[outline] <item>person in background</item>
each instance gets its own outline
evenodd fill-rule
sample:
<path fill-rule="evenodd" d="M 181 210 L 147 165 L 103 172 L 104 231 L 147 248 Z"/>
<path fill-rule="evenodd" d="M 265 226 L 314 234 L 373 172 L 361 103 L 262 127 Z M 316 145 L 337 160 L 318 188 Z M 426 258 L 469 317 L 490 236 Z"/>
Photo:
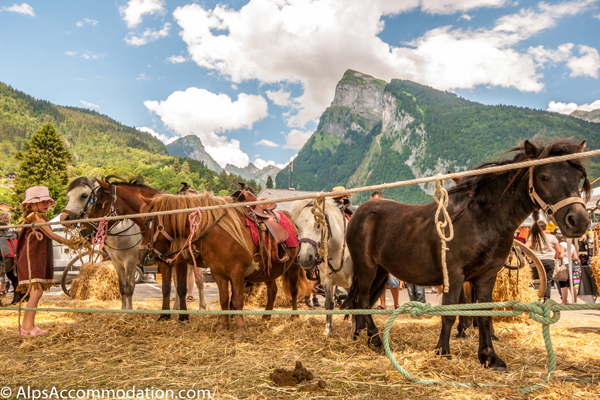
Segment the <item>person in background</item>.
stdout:
<path fill-rule="evenodd" d="M 555 260 L 563 258 L 563 248 L 559 243 L 556 237 L 552 235 L 545 222 L 539 221 L 532 227 L 530 237 L 526 244 L 527 247 L 531 248 L 542 263 L 546 272 L 547 278 L 547 285 L 544 300 L 550 299 L 551 292 L 550 285 L 553 279 L 553 275 L 555 267 Z M 543 234 L 540 241 L 533 241 L 533 232 L 539 229 Z M 540 279 L 536 268 L 532 268 L 533 279 Z"/>
<path fill-rule="evenodd" d="M 357 207 L 352 206 L 348 195 L 341 195 L 339 196 L 331 197 L 337 207 L 345 213 L 349 218 L 353 214 Z M 342 186 L 337 186 L 332 189 L 332 192 L 341 191 L 347 190 Z"/>
<path fill-rule="evenodd" d="M 581 265 L 579 261 L 579 257 L 577 248 L 578 246 L 578 242 L 573 246 L 571 246 L 571 258 L 573 278 L 573 284 L 575 285 L 576 278 L 580 276 Z M 571 287 L 571 279 L 567 279 L 567 281 L 555 281 L 559 290 L 562 305 L 568 304 L 567 302 L 569 290 Z M 569 262 L 568 256 L 566 239 L 561 235 L 557 235 L 557 238 L 561 247 L 563 247 L 563 257 L 557 261 L 567 266 Z M 577 290 L 573 290 L 573 303 L 577 303 Z"/>
<path fill-rule="evenodd" d="M 2 244 L 7 246 L 2 247 L 2 254 L 0 254 L 0 260 L 5 257 L 16 257 L 15 251 L 16 247 L 15 245 L 18 234 L 14 228 L 0 230 L 0 240 L 6 240 Z M 7 283 L 11 284 L 6 278 L 6 272 L 4 268 L 9 269 L 8 264 L 4 264 L 3 269 L 0 272 L 0 296 L 7 294 Z M 5 226 L 10 225 L 11 213 L 6 211 L 0 213 L 0 225 Z"/>
<path fill-rule="evenodd" d="M 371 201 L 372 200 L 379 199 L 383 199 L 384 197 L 381 191 L 373 191 L 370 196 Z"/>
<path fill-rule="evenodd" d="M 407 288 L 410 301 L 417 301 L 422 303 L 426 303 L 425 291 L 425 287 L 424 286 L 416 285 L 408 283 L 405 283 L 406 287 Z"/>
<path fill-rule="evenodd" d="M 30 227 L 22 229 L 19 235 L 17 246 L 17 273 L 19 280 L 17 290 L 23 293 L 29 292 L 28 308 L 37 308 L 40 299 L 44 291 L 54 286 L 53 281 L 54 270 L 53 263 L 53 251 L 52 240 L 68 245 L 68 240 L 52 232 L 50 226 L 39 226 L 35 231 Z M 42 186 L 34 186 L 26 190 L 25 199 L 21 204 L 21 210 L 23 217 L 23 224 L 40 223 L 48 222 L 43 215 L 56 203 L 49 195 L 48 187 Z M 40 329 L 35 324 L 36 311 L 25 311 L 20 332 L 20 336 L 31 336 L 46 335 L 49 331 Z"/>

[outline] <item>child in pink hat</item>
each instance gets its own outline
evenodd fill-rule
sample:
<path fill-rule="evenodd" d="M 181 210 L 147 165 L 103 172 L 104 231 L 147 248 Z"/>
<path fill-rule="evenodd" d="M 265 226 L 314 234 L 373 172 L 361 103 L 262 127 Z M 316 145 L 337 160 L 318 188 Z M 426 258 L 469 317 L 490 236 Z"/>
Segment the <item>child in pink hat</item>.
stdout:
<path fill-rule="evenodd" d="M 31 227 L 21 229 L 17 244 L 17 272 L 19 283 L 17 289 L 25 294 L 31 285 L 27 308 L 36 308 L 44 291 L 53 286 L 53 278 L 54 272 L 52 239 L 63 244 L 67 244 L 68 240 L 52 232 L 50 226 L 35 227 L 36 233 Z M 25 199 L 21 204 L 21 212 L 24 217 L 23 224 L 48 222 L 44 215 L 55 202 L 50 196 L 47 186 L 35 186 L 26 190 Z M 32 336 L 45 335 L 49 331 L 40 329 L 35 324 L 36 311 L 25 311 L 20 333 L 21 336 Z"/>

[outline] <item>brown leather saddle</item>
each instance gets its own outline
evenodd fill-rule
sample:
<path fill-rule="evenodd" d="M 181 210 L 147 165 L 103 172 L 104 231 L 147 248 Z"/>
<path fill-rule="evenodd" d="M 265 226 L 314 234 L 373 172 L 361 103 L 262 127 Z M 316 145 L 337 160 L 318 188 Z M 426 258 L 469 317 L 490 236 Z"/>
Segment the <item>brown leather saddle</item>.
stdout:
<path fill-rule="evenodd" d="M 264 261 L 263 249 L 269 248 L 272 250 L 267 254 L 268 264 L 270 268 L 271 258 L 278 262 L 286 262 L 290 256 L 286 242 L 290 234 L 280 224 L 280 216 L 273 211 L 276 207 L 274 203 L 251 206 L 247 206 L 242 209 L 245 216 L 254 223 L 259 234 L 259 250 Z M 243 182 L 238 184 L 242 187 L 231 195 L 236 202 L 251 202 L 264 199 L 258 199 L 251 188 L 246 186 Z"/>

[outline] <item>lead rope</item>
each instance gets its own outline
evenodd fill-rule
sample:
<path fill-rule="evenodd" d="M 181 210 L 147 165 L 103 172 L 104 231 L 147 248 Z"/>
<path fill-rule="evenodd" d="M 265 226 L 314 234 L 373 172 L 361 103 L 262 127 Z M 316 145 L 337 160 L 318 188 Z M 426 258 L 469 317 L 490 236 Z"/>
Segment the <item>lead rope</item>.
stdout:
<path fill-rule="evenodd" d="M 328 229 L 325 216 L 325 198 L 322 192 L 321 192 L 320 196 L 315 199 L 311 208 L 315 221 L 314 226 L 314 230 L 321 233 L 321 239 L 319 243 L 318 250 L 318 254 L 323 258 L 324 262 L 328 262 Z"/>
<path fill-rule="evenodd" d="M 21 342 L 23 341 L 23 337 L 21 333 L 21 308 L 23 300 L 30 294 L 31 288 L 34 283 L 32 283 L 30 256 L 29 247 L 29 243 L 33 234 L 39 242 L 43 239 L 43 235 L 34 225 L 31 232 L 27 238 L 26 246 L 27 250 L 27 256 L 29 283 L 28 288 L 24 296 L 20 300 L 18 304 L 18 333 L 19 331 L 18 341 Z M 40 287 L 43 288 L 40 283 Z"/>
<path fill-rule="evenodd" d="M 200 281 L 199 280 L 199 272 L 197 267 L 196 258 L 193 252 L 193 238 L 200 227 L 202 220 L 202 212 L 200 208 L 190 214 L 188 218 L 190 225 L 190 234 L 186 242 L 191 257 L 193 262 L 196 282 Z M 170 265 L 184 250 L 186 246 L 185 243 L 181 250 L 172 258 L 166 260 Z"/>
<path fill-rule="evenodd" d="M 92 241 L 92 245 L 90 251 L 88 254 L 89 257 L 91 255 L 96 245 L 98 245 L 98 249 L 100 250 L 99 246 L 103 244 L 106 240 L 106 235 L 107 231 L 108 223 L 105 216 L 101 222 L 99 223 L 98 228 L 97 234 L 95 236 Z"/>
<path fill-rule="evenodd" d="M 448 201 L 448 194 L 443 185 L 442 175 L 438 174 L 436 177 L 436 188 L 433 196 L 435 201 L 438 205 L 435 215 L 435 221 L 436 229 L 441 241 L 441 256 L 444 284 L 443 293 L 449 293 L 449 280 L 446 259 L 446 253 L 449 249 L 446 245 L 446 243 L 452 240 L 454 236 L 452 221 L 447 211 Z M 443 221 L 438 220 L 441 212 L 443 215 Z M 446 228 L 448 228 L 448 234 L 446 237 L 445 232 Z"/>

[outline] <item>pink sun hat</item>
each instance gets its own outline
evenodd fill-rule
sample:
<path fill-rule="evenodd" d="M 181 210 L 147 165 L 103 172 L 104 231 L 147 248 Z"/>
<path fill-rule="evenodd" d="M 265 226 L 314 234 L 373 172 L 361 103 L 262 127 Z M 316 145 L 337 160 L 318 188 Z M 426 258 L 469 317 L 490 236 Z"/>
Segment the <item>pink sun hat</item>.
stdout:
<path fill-rule="evenodd" d="M 34 186 L 27 189 L 25 195 L 25 200 L 20 204 L 35 203 L 46 201 L 51 201 L 54 205 L 56 202 L 50 197 L 48 188 L 44 186 Z"/>

